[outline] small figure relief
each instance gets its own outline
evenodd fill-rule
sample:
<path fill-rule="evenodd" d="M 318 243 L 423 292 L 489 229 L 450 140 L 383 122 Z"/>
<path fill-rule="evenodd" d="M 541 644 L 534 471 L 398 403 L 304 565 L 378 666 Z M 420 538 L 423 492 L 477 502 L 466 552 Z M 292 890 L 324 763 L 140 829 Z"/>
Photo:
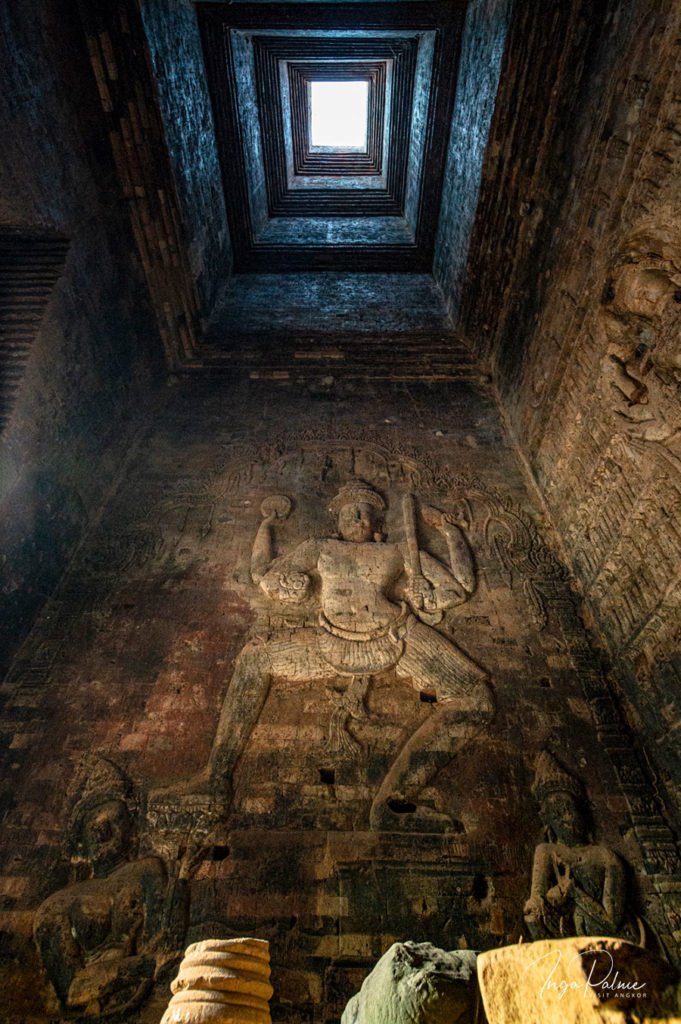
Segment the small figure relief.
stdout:
<path fill-rule="evenodd" d="M 331 716 L 325 748 L 330 763 L 340 763 L 344 761 L 357 761 L 364 753 L 364 748 L 348 727 L 351 722 L 370 718 L 365 702 L 372 679 L 370 674 L 352 676 L 350 681 L 338 697 L 336 708 Z"/>
<path fill-rule="evenodd" d="M 629 347 L 622 344 L 609 346 L 608 356 L 603 366 L 604 378 L 610 386 L 610 393 L 614 403 L 614 410 L 620 421 L 622 430 L 635 439 L 648 442 L 658 442 L 670 447 L 675 447 L 681 436 L 681 367 L 675 363 L 664 363 L 645 343 Z"/>
<path fill-rule="evenodd" d="M 419 803 L 418 795 L 440 769 L 490 721 L 494 709 L 486 673 L 434 628 L 446 610 L 469 600 L 477 585 L 472 556 L 461 526 L 433 508 L 422 512 L 444 535 L 449 553 L 449 568 L 418 546 L 414 498 L 405 493 L 402 511 L 406 541 L 394 544 L 383 540 L 378 522 L 386 506 L 380 494 L 365 482 L 356 479 L 341 488 L 328 509 L 338 517 L 337 536 L 305 540 L 291 553 L 272 559 L 272 525 L 290 515 L 291 502 L 281 495 L 266 500 L 262 509 L 264 517 L 254 543 L 251 566 L 252 579 L 272 601 L 293 607 L 308 601 L 316 610 L 318 624 L 270 632 L 266 639 L 249 642 L 239 654 L 224 703 L 207 769 L 175 792 L 196 792 L 209 785 L 224 808 L 230 802 L 232 774 L 265 703 L 272 678 L 299 681 L 336 676 L 347 677 L 348 690 L 330 726 L 329 745 L 350 754 L 355 743 L 344 728 L 349 718 L 361 715 L 370 676 L 393 667 L 399 677 L 410 678 L 415 689 L 436 695 L 431 716 L 414 732 L 397 755 L 373 801 L 370 818 L 372 828 L 442 833 L 452 825 L 449 817 Z"/>
<path fill-rule="evenodd" d="M 566 772 L 548 751 L 539 754 L 532 791 L 538 802 L 547 840 L 535 848 L 530 896 L 524 907 L 524 917 L 529 933 L 534 940 L 581 935 L 614 936 L 640 943 L 642 930 L 626 917 L 627 894 L 625 865 L 621 858 L 605 846 L 594 843 L 586 830 L 586 794 L 580 781 Z"/>
<path fill-rule="evenodd" d="M 647 257 L 641 262 L 640 255 L 635 263 L 630 261 L 619 267 L 605 290 L 601 325 L 607 344 L 607 353 L 601 365 L 604 388 L 619 426 L 625 435 L 641 442 L 655 442 L 675 450 L 681 437 L 681 352 L 679 348 L 677 327 L 681 277 L 676 265 L 669 259 Z M 663 244 L 658 251 L 666 252 Z M 654 265 L 645 265 L 652 259 Z"/>
<path fill-rule="evenodd" d="M 87 765 L 69 824 L 69 840 L 74 868 L 85 866 L 91 875 L 87 880 L 77 881 L 47 898 L 39 907 L 34 922 L 34 936 L 46 973 L 56 992 L 63 1016 L 82 1022 L 126 1019 L 149 996 L 158 972 L 173 951 L 181 948 L 184 928 L 184 887 L 170 883 L 164 863 L 158 857 L 131 858 L 135 843 L 134 808 L 130 782 L 113 762 L 99 757 Z"/>

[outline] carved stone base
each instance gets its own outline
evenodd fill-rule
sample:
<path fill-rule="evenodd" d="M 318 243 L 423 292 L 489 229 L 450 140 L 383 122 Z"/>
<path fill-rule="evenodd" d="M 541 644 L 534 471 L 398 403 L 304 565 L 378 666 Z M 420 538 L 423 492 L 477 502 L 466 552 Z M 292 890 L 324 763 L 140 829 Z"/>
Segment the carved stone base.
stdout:
<path fill-rule="evenodd" d="M 478 956 L 478 977 L 488 1024 L 519 1024 L 530 1020 L 540 1024 L 563 1024 L 566 1020 L 579 1024 L 602 1024 L 605 1019 L 611 1024 L 624 1024 L 634 1013 L 637 1019 L 659 1018 L 656 1012 L 663 991 L 677 976 L 675 969 L 651 952 L 621 939 L 581 937 L 545 940 L 492 950 Z M 662 1020 L 673 1021 L 674 1017 L 663 1015 Z"/>
<path fill-rule="evenodd" d="M 341 1019 L 341 1024 L 448 1024 L 465 1024 L 473 1019 L 476 1001 L 475 952 L 468 950 L 447 952 L 428 943 L 408 942 L 396 943 L 383 955 L 362 985 L 361 990 L 348 1002 Z"/>
<path fill-rule="evenodd" d="M 175 790 L 151 791 L 147 806 L 147 818 L 149 826 L 157 836 L 157 845 L 172 847 L 172 840 L 185 844 L 190 835 L 194 844 L 198 846 L 212 837 L 224 822 L 226 816 L 225 801 L 219 800 L 210 792 L 182 792 L 179 787 Z"/>
<path fill-rule="evenodd" d="M 202 1024 L 209 1021 L 213 1024 L 270 1024 L 268 1000 L 274 992 L 270 984 L 269 947 L 267 941 L 251 938 L 220 940 L 209 940 L 192 944 L 187 949 L 176 979 L 171 985 L 173 996 L 160 1024 Z"/>

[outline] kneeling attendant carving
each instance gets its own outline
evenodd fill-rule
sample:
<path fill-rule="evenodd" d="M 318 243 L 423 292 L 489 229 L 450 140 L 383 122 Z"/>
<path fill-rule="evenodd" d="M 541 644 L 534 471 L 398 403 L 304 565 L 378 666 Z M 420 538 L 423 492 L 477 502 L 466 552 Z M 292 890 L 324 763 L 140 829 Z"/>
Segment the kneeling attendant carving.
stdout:
<path fill-rule="evenodd" d="M 625 919 L 626 901 L 626 879 L 624 863 L 618 855 L 605 846 L 593 842 L 588 838 L 584 807 L 586 795 L 579 780 L 568 774 L 548 752 L 544 751 L 539 755 L 532 791 L 538 802 L 548 841 L 537 845 L 534 856 L 530 897 L 524 907 L 525 924 L 534 940 L 580 935 L 621 936 L 637 942 L 640 938 L 633 923 Z"/>
<path fill-rule="evenodd" d="M 87 865 L 92 877 L 57 891 L 40 905 L 34 923 L 34 937 L 47 973 L 66 1017 L 81 1021 L 120 1020 L 140 1006 L 151 991 L 157 971 L 164 958 L 163 951 L 172 951 L 182 940 L 182 935 L 175 935 L 177 887 L 169 886 L 165 864 L 155 856 L 129 860 L 135 837 L 130 807 L 130 783 L 115 764 L 101 757 L 90 766 L 82 792 L 73 809 L 69 828 L 73 859 Z"/>

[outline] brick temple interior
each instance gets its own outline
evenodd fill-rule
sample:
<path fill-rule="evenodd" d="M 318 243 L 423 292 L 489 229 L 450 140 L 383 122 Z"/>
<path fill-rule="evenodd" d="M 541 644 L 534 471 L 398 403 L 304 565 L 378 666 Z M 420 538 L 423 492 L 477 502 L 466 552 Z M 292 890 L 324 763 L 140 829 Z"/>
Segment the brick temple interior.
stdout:
<path fill-rule="evenodd" d="M 678 964 L 681 933 L 681 51 L 679 0 L 349 0 L 119 1 L 7 0 L 0 11 L 3 89 L 0 98 L 0 758 L 0 1020 L 158 1022 L 184 947 L 198 939 L 252 936 L 270 941 L 273 1021 L 334 1023 L 377 960 L 395 940 L 482 951 L 544 935 L 605 934 L 631 938 Z M 367 153 L 320 153 L 307 137 L 310 80 L 368 80 Z M 538 865 L 547 844 L 590 863 L 588 913 L 571 890 L 548 915 Z M 562 826 L 556 796 L 571 804 Z"/>

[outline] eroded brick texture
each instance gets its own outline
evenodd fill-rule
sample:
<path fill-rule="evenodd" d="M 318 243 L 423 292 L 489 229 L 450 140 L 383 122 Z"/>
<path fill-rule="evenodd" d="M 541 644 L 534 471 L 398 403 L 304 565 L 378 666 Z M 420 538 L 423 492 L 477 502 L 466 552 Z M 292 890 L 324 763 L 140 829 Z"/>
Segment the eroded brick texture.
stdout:
<path fill-rule="evenodd" d="M 152 74 L 151 57 L 139 6 L 135 1 L 112 9 L 95 9 L 89 4 L 79 4 L 88 53 L 119 184 L 126 199 L 131 226 L 136 245 L 136 262 L 148 289 L 168 364 L 174 368 L 195 355 L 198 339 L 200 303 L 194 274 L 192 270 L 185 225 L 181 221 L 176 185 L 166 144 L 157 86 Z"/>
<path fill-rule="evenodd" d="M 442 289 L 448 310 L 455 318 L 459 310 L 471 236 L 475 220 L 482 172 L 491 118 L 493 114 L 510 14 L 510 4 L 505 0 L 477 0 L 468 7 L 463 32 L 456 101 L 450 137 L 433 266 L 434 277 Z"/>
<path fill-rule="evenodd" d="M 204 312 L 209 313 L 223 289 L 231 269 L 231 249 L 209 98 L 203 70 L 203 60 L 194 6 L 187 1 L 170 5 L 154 0 L 143 0 L 141 11 L 152 60 L 167 143 L 175 177 L 180 211 L 184 222 L 192 272 L 196 279 Z"/>
<path fill-rule="evenodd" d="M 5 5 L 1 24 L 17 53 L 5 102 L 13 139 L 3 158 L 2 218 L 14 226 L 51 228 L 72 240 L 64 272 L 45 315 L 3 444 L 3 629 L 14 658 L 0 688 L 0 985 L 7 1020 L 35 1024 L 118 1008 L 118 1018 L 150 1024 L 160 1019 L 182 948 L 193 940 L 250 935 L 271 943 L 275 1020 L 332 1022 L 393 940 L 428 941 L 445 948 L 489 949 L 527 935 L 531 866 L 549 859 L 558 889 L 572 856 L 582 866 L 595 851 L 608 862 L 591 898 L 605 914 L 607 880 L 617 877 L 621 913 L 605 927 L 676 954 L 681 936 L 681 864 L 658 766 L 681 778 L 676 752 L 679 508 L 677 311 L 681 289 L 678 241 L 676 4 L 575 2 L 514 7 L 462 309 L 478 355 L 492 357 L 503 405 L 548 500 L 548 512 L 503 432 L 491 385 L 464 339 L 454 334 L 434 281 L 424 275 L 259 275 L 236 283 L 199 359 L 160 396 L 154 384 L 162 347 L 153 329 L 167 313 L 182 344 L 181 288 L 167 310 L 164 293 L 189 259 L 161 192 L 171 180 L 158 120 L 149 136 L 140 132 L 138 93 L 156 109 L 146 41 L 137 20 L 128 39 L 125 3 L 101 8 L 118 35 L 89 31 L 96 83 L 79 19 L 48 2 L 37 13 Z M 386 510 L 360 556 L 346 539 L 347 580 L 337 571 L 338 518 L 327 511 L 342 487 L 363 481 Z M 540 755 L 589 811 L 583 837 L 557 852 L 536 784 Z M 405 580 L 432 557 L 451 567 L 455 544 L 472 584 L 438 616 L 408 597 Z M 342 673 L 319 653 L 332 634 L 357 655 L 356 621 L 368 622 L 378 606 L 388 619 L 371 639 L 390 656 L 369 672 Z M 375 804 L 400 750 L 432 725 L 431 745 L 414 747 L 412 789 Z M 587 634 L 566 547 L 614 657 L 615 673 Z M 389 549 L 396 566 L 359 602 L 356 580 Z M 160 8 L 146 8 L 158 34 L 157 64 L 188 10 L 178 2 L 164 36 Z M 324 626 L 323 587 L 349 620 L 349 638 Z M 224 741 L 212 759 L 221 718 L 229 742 L 251 711 L 259 703 L 237 757 Z M 153 314 L 144 290 L 141 253 L 153 236 L 154 250 Z M 422 625 L 420 654 L 405 673 L 406 631 Z M 269 556 L 294 553 L 303 563 L 271 578 Z M 556 931 L 577 926 L 576 906 L 567 895 Z M 441 691 L 454 662 L 460 666 L 463 692 Z M 446 217 L 455 220 L 457 188 L 451 181 Z M 531 929 L 551 930 L 532 910 Z"/>
<path fill-rule="evenodd" d="M 490 132 L 460 311 L 461 326 L 482 356 L 493 352 L 504 382 L 511 388 L 519 373 L 526 342 L 545 297 L 547 269 L 553 265 L 555 250 L 564 240 L 566 198 L 581 179 L 590 144 L 604 128 L 602 106 L 619 68 L 623 50 L 637 34 L 643 17 L 638 0 L 622 0 L 616 5 L 578 1 L 562 5 L 514 5 L 502 63 L 501 81 Z M 657 7 L 659 24 L 664 25 L 670 13 Z"/>
<path fill-rule="evenodd" d="M 679 214 L 679 126 L 678 3 L 639 6 L 617 30 L 620 40 L 609 77 L 596 80 L 602 85 L 600 109 L 586 132 L 577 137 L 581 166 L 572 166 L 572 182 L 559 219 L 552 254 L 545 249 L 535 268 L 542 275 L 529 285 L 525 308 L 506 306 L 495 340 L 505 402 L 613 657 L 613 667 L 631 716 L 647 732 L 647 745 L 661 784 L 678 808 L 679 638 L 680 602 L 678 509 L 681 492 L 681 449 L 679 445 Z M 542 170 L 534 165 L 532 178 L 526 179 L 527 225 L 543 205 Z M 519 221 L 509 217 L 500 230 L 509 240 L 518 238 Z M 526 162 L 543 151 L 526 140 L 517 142 Z M 560 146 L 550 150 L 556 174 L 560 176 Z M 512 333 L 528 338 L 526 351 L 512 341 Z M 517 162 L 520 198 L 525 163 Z"/>
<path fill-rule="evenodd" d="M 568 575 L 556 556 L 550 531 L 502 437 L 491 397 L 471 382 L 341 380 L 321 390 L 308 369 L 278 383 L 250 379 L 242 364 L 232 382 L 186 382 L 169 394 L 168 403 L 129 458 L 127 472 L 30 635 L 3 686 L 6 778 L 2 855 L 5 1012 L 10 1020 L 57 1018 L 55 995 L 33 946 L 32 927 L 62 913 L 40 902 L 66 885 L 73 786 L 82 756 L 103 755 L 128 775 L 134 790 L 142 844 L 125 850 L 135 877 L 176 870 L 194 841 L 205 847 L 189 875 L 189 920 L 170 956 L 192 940 L 247 934 L 270 941 L 276 1019 L 335 1020 L 372 965 L 394 940 L 409 938 L 445 947 L 489 948 L 518 939 L 534 851 L 542 832 L 531 788 L 537 755 L 547 745 L 588 789 L 599 840 L 628 861 L 627 906 L 673 943 L 673 896 L 664 909 L 658 894 L 678 869 L 678 855 L 578 616 Z M 237 657 L 247 641 L 259 648 L 318 625 L 316 600 L 287 605 L 269 597 L 251 581 L 251 555 L 265 500 L 282 493 L 292 501 L 291 514 L 272 525 L 276 554 L 286 554 L 307 538 L 333 538 L 338 525 L 326 508 L 343 483 L 359 477 L 387 501 L 384 529 L 388 543 L 405 541 L 404 494 L 417 496 L 419 547 L 447 562 L 443 536 L 422 517 L 427 505 L 446 511 L 464 523 L 478 587 L 472 596 L 433 627 L 490 674 L 497 713 L 452 761 L 445 729 L 421 765 L 443 766 L 418 798 L 451 821 L 445 834 L 369 826 L 371 803 L 397 752 L 418 726 L 440 714 L 432 692 L 422 694 L 392 668 L 372 674 L 363 697 L 341 715 L 347 680 L 330 671 L 318 678 L 275 679 L 234 774 L 235 802 L 210 834 L 201 831 L 202 812 L 178 786 L 206 766 L 222 705 L 238 714 L 228 690 Z M 162 973 L 137 1019 L 158 1021 L 169 992 Z"/>
<path fill-rule="evenodd" d="M 4 228 L 57 236 L 69 241 L 64 271 L 45 306 L 13 405 L 13 413 L 0 438 L 0 503 L 2 507 L 0 660 L 3 670 L 35 613 L 56 584 L 89 516 L 98 506 L 120 466 L 129 434 L 129 419 L 161 360 L 148 301 L 128 262 L 135 245 L 119 213 L 120 193 L 110 171 L 108 142 L 97 120 L 97 96 L 77 15 L 58 4 L 44 3 L 36 13 L 17 3 L 3 4 L 0 22 L 4 51 L 13 58 L 3 64 L 0 164 L 0 216 Z"/>

